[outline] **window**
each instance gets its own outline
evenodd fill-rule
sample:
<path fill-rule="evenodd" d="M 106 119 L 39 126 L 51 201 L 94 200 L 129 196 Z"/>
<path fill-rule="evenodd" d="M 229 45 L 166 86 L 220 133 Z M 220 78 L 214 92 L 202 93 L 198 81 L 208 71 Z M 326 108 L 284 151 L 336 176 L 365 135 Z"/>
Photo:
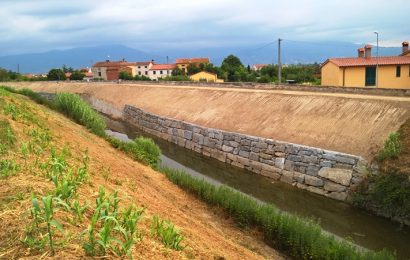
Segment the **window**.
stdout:
<path fill-rule="evenodd" d="M 156 71 L 153 71 L 153 74 L 156 75 Z"/>
<path fill-rule="evenodd" d="M 142 66 L 138 66 L 139 70 L 141 67 Z"/>
<path fill-rule="evenodd" d="M 148 71 L 145 71 L 145 75 L 148 75 Z"/>
<path fill-rule="evenodd" d="M 163 74 L 163 71 L 161 69 L 160 74 Z"/>
<path fill-rule="evenodd" d="M 396 77 L 400 77 L 401 75 L 401 66 L 396 66 Z"/>
<path fill-rule="evenodd" d="M 145 69 L 147 69 L 147 66 L 145 66 Z"/>
<path fill-rule="evenodd" d="M 101 77 L 102 76 L 100 71 L 99 73 L 98 71 L 98 76 Z"/>
<path fill-rule="evenodd" d="M 141 71 L 139 71 L 138 74 L 141 75 Z"/>

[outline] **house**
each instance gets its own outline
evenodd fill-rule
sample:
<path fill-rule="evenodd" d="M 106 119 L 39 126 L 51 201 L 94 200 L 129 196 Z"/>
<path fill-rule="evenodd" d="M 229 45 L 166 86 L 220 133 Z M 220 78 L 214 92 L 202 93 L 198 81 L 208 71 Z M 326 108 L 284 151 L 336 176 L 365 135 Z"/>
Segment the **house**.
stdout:
<path fill-rule="evenodd" d="M 205 71 L 202 71 L 200 72 L 190 76 L 190 80 L 200 82 L 215 82 L 220 83 L 225 81 L 217 78 L 217 74 Z"/>
<path fill-rule="evenodd" d="M 155 63 L 154 64 L 154 60 L 150 61 L 140 62 L 136 62 L 135 65 L 135 72 L 137 76 L 144 76 L 148 77 L 149 70 L 150 70 Z"/>
<path fill-rule="evenodd" d="M 193 65 L 198 66 L 202 63 L 206 64 L 209 63 L 209 58 L 178 58 L 180 59 L 176 59 L 176 64 L 179 69 L 184 73 L 187 73 L 189 64 L 190 65 Z"/>
<path fill-rule="evenodd" d="M 128 62 L 123 59 L 124 60 L 118 61 L 113 61 L 107 60 L 104 62 L 98 62 L 93 65 L 92 69 L 93 77 L 94 79 L 113 80 L 118 80 L 120 71 L 125 71 L 129 73 L 133 76 L 135 76 L 135 62 L 133 63 Z"/>
<path fill-rule="evenodd" d="M 148 71 L 148 77 L 152 80 L 158 80 L 165 77 L 170 76 L 172 75 L 172 71 L 177 68 L 177 65 L 175 64 L 153 64 L 149 70 Z"/>
<path fill-rule="evenodd" d="M 398 56 L 384 56 L 376 57 L 372 56 L 372 45 L 367 45 L 363 48 L 358 48 L 358 57 L 342 58 L 331 58 L 325 61 L 321 66 L 321 73 L 322 79 L 321 84 L 325 86 L 358 87 L 372 87 L 387 88 L 410 89 L 410 59 L 409 42 L 403 42 L 402 47 L 402 53 Z"/>
<path fill-rule="evenodd" d="M 263 68 L 269 65 L 267 64 L 255 64 L 250 68 L 254 71 L 259 71 Z"/>
<path fill-rule="evenodd" d="M 92 69 L 87 67 L 88 68 L 82 68 L 78 70 L 83 73 L 84 73 L 85 77 L 84 76 L 83 80 L 89 81 L 93 79 L 93 74 Z"/>

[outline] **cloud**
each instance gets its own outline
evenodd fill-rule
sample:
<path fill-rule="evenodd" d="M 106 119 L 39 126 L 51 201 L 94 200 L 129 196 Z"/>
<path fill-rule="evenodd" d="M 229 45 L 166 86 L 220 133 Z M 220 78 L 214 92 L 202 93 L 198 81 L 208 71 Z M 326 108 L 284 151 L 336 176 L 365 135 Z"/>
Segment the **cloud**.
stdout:
<path fill-rule="evenodd" d="M 107 0 L 103 1 L 83 0 L 60 1 L 48 0 L 31 1 L 27 0 L 11 1 L 2 1 L 0 32 L 0 46 L 4 54 L 92 45 L 119 43 L 147 50 L 162 48 L 194 48 L 198 46 L 248 45 L 272 41 L 279 37 L 311 41 L 334 40 L 357 42 L 374 42 L 374 30 L 380 31 L 381 41 L 389 44 L 410 38 L 410 30 L 403 23 L 407 18 L 408 13 L 403 7 L 407 5 L 407 1 L 398 0 L 388 1 L 372 0 L 374 1 L 338 0 L 331 1 L 313 0 L 284 1 L 274 0 L 198 0 L 194 1 L 188 0 Z"/>

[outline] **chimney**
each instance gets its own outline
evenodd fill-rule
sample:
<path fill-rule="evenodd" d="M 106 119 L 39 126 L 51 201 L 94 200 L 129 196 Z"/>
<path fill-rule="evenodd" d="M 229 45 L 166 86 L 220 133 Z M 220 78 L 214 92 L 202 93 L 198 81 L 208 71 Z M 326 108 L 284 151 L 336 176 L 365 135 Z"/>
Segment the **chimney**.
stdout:
<path fill-rule="evenodd" d="M 106 62 L 110 62 L 111 61 L 107 59 Z"/>
<path fill-rule="evenodd" d="M 409 42 L 405 41 L 402 43 L 402 52 L 403 54 L 409 51 Z"/>
<path fill-rule="evenodd" d="M 125 58 L 124 59 L 123 57 L 122 62 L 125 62 Z"/>
<path fill-rule="evenodd" d="M 371 58 L 371 52 L 372 46 L 370 44 L 366 44 L 364 48 L 365 48 L 365 53 L 364 57 L 367 58 Z"/>
<path fill-rule="evenodd" d="M 358 57 L 360 58 L 364 58 L 365 53 L 365 49 L 363 48 L 359 48 L 358 51 Z"/>

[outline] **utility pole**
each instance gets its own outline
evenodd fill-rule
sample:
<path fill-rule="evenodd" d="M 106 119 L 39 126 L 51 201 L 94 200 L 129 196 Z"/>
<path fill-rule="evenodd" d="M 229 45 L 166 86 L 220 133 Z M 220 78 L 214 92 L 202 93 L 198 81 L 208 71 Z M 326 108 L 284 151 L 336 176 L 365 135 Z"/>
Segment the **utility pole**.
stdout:
<path fill-rule="evenodd" d="M 20 73 L 20 67 L 18 63 L 17 68 L 17 73 Z"/>
<path fill-rule="evenodd" d="M 284 39 L 278 38 L 278 82 L 280 85 L 282 81 L 281 77 L 282 79 L 282 72 L 281 55 L 281 41 Z"/>
<path fill-rule="evenodd" d="M 170 57 L 166 56 L 166 61 L 167 65 L 169 62 L 169 58 Z"/>
<path fill-rule="evenodd" d="M 376 88 L 378 88 L 378 82 L 379 84 L 378 80 L 379 70 L 379 34 L 376 30 L 374 33 L 376 34 L 377 39 L 376 58 Z"/>

